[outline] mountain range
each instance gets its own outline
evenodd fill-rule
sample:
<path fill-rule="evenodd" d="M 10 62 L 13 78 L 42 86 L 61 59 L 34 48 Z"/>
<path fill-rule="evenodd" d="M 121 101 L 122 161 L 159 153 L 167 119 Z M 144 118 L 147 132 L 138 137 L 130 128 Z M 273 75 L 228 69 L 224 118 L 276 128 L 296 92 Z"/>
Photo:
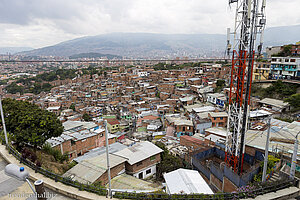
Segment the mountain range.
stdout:
<path fill-rule="evenodd" d="M 226 35 L 218 34 L 166 34 L 144 33 L 112 33 L 93 36 L 88 36 L 66 41 L 52 46 L 22 52 L 19 54 L 30 56 L 64 56 L 68 57 L 75 54 L 88 53 L 96 53 L 116 55 L 128 58 L 173 58 L 179 56 L 202 57 L 215 57 L 224 55 L 226 44 Z M 264 42 L 264 46 L 273 46 L 294 43 L 300 40 L 300 25 L 293 26 L 288 26 L 267 28 L 265 31 Z"/>

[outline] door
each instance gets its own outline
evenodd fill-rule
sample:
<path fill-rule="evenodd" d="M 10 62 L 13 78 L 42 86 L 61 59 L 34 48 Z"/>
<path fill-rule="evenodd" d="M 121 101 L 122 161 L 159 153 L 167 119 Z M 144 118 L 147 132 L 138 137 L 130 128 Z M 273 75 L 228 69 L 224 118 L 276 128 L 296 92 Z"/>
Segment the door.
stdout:
<path fill-rule="evenodd" d="M 140 172 L 138 176 L 140 178 L 138 179 L 143 179 L 143 172 Z"/>

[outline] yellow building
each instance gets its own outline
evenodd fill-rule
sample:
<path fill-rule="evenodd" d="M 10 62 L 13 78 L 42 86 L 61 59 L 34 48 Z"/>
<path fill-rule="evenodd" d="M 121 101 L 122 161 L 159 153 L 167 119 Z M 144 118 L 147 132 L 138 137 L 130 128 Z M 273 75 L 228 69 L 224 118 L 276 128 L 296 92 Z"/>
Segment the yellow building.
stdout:
<path fill-rule="evenodd" d="M 252 80 L 254 81 L 258 81 L 267 80 L 269 76 L 271 63 L 269 62 L 255 62 L 253 68 L 253 75 Z"/>
<path fill-rule="evenodd" d="M 109 132 L 111 133 L 115 133 L 119 131 L 120 129 L 120 122 L 116 119 L 107 119 L 107 127 Z"/>

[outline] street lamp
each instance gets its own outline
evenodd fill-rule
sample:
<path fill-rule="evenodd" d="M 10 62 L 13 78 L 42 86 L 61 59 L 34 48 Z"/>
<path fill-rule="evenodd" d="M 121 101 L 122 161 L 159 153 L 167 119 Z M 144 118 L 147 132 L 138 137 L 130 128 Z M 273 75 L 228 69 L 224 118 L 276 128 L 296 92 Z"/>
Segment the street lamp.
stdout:
<path fill-rule="evenodd" d="M 18 180 L 22 181 L 26 181 L 29 185 L 34 194 L 34 195 L 37 199 L 38 200 L 47 200 L 45 190 L 43 184 L 43 180 L 37 180 L 34 182 L 35 188 L 35 190 L 33 187 L 28 178 L 29 177 L 29 173 L 23 168 L 25 167 L 19 167 L 18 165 L 14 164 L 8 164 L 5 168 L 5 174 Z"/>
<path fill-rule="evenodd" d="M 23 168 L 25 167 L 19 167 L 18 165 L 14 164 L 8 164 L 5 168 L 5 174 L 18 180 L 23 181 L 27 181 L 27 182 L 34 193 L 35 195 L 36 193 L 36 192 L 33 187 L 29 180 L 28 181 L 29 173 Z"/>
<path fill-rule="evenodd" d="M 4 117 L 2 105 L 2 98 L 0 94 L 0 109 L 2 122 L 3 128 L 4 133 L 5 137 L 6 146 L 8 146 L 8 139 L 7 135 L 5 122 Z"/>

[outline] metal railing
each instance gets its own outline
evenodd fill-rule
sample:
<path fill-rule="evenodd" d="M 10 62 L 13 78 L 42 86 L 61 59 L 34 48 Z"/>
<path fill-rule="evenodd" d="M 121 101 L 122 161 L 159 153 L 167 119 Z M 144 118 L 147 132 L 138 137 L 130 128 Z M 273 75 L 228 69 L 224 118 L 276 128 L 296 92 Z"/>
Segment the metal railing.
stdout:
<path fill-rule="evenodd" d="M 250 191 L 234 193 L 219 193 L 208 195 L 210 194 L 178 194 L 156 193 L 157 192 L 149 193 L 139 193 L 133 192 L 113 191 L 112 194 L 114 198 L 124 199 L 153 200 L 201 200 L 230 199 L 239 199 L 253 197 L 286 188 L 296 185 L 296 182 L 292 180 L 286 180 L 288 181 L 280 182 L 277 184 L 273 184 L 269 186 L 262 186 L 254 190 Z M 66 185 L 72 186 L 79 189 L 79 190 L 84 191 L 95 193 L 99 195 L 108 197 L 108 193 L 107 189 L 94 186 L 94 185 L 83 184 L 77 181 L 74 181 L 67 177 L 64 177 L 42 168 L 33 163 L 27 159 L 23 158 L 22 155 L 11 146 L 7 144 L 7 148 L 10 154 L 11 154 L 18 160 L 22 163 L 39 173 L 58 182 L 60 182 Z M 0 135 L 0 143 L 5 141 Z"/>

